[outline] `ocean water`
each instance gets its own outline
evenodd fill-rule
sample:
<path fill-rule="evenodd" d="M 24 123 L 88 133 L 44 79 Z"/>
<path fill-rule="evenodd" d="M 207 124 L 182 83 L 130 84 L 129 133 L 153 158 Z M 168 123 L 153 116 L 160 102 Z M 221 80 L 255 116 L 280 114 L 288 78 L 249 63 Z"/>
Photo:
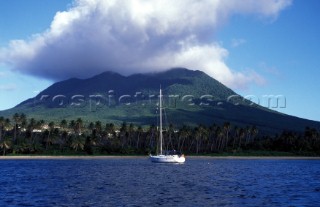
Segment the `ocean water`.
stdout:
<path fill-rule="evenodd" d="M 41 206 L 45 207 L 54 206 L 78 207 L 85 206 L 226 206 L 320 206 L 320 160 L 290 160 L 256 159 L 242 160 L 189 158 L 185 164 L 161 164 L 151 163 L 147 158 L 136 158 L 114 159 L 108 158 L 103 159 L 19 160 L 0 160 L 0 206 Z"/>

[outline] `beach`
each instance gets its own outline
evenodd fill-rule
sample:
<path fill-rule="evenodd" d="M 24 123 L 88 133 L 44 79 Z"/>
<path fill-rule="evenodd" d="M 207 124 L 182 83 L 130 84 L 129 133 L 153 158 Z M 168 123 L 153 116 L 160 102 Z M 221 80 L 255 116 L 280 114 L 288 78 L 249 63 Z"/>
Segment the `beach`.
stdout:
<path fill-rule="evenodd" d="M 29 155 L 23 155 L 19 156 L 0 156 L 0 160 L 19 160 L 40 159 L 49 159 L 47 160 L 54 159 L 58 160 L 61 159 L 146 159 L 150 157 L 146 156 L 111 156 L 113 155 L 107 156 L 47 156 L 33 155 L 35 156 Z M 292 156 L 186 156 L 188 160 L 189 159 L 230 159 L 239 160 L 244 159 L 242 160 L 259 159 L 263 159 L 284 160 L 320 160 L 320 157 L 314 157 Z"/>

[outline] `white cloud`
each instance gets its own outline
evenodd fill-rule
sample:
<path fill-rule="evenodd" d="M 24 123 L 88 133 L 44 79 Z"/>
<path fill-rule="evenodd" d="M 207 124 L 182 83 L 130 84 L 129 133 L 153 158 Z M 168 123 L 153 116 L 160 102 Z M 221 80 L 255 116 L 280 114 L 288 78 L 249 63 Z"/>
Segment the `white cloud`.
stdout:
<path fill-rule="evenodd" d="M 177 66 L 202 70 L 218 80 L 232 87 L 242 87 L 251 82 L 263 82 L 263 78 L 254 72 L 247 73 L 230 69 L 224 62 L 229 52 L 211 38 L 215 31 L 227 21 L 230 16 L 237 15 L 256 15 L 264 18 L 275 19 L 279 12 L 291 4 L 291 0 L 245 0 L 241 1 L 235 0 L 222 1 L 218 0 L 205 0 L 201 1 L 195 0 L 109 0 L 76 0 L 72 8 L 67 11 L 57 13 L 49 29 L 41 34 L 34 35 L 30 40 L 17 40 L 11 41 L 8 47 L 0 49 L 0 62 L 10 65 L 13 70 L 42 77 L 59 80 L 71 77 L 88 77 L 107 70 L 112 70 L 126 75 L 138 72 L 147 72 L 166 69 Z"/>

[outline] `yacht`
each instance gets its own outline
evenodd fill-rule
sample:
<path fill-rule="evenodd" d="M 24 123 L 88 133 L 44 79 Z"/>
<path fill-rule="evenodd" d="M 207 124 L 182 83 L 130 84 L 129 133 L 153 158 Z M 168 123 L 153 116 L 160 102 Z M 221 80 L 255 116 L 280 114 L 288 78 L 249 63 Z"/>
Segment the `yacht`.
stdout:
<path fill-rule="evenodd" d="M 162 91 L 160 86 L 159 105 L 160 117 L 159 136 L 159 149 L 159 154 L 155 155 L 151 155 L 150 153 L 150 159 L 152 162 L 161 163 L 184 163 L 186 159 L 185 158 L 184 154 L 180 154 L 182 153 L 175 151 L 177 150 L 167 151 L 163 151 L 162 147 L 163 143 L 163 139 L 162 112 L 163 109 L 162 104 Z"/>

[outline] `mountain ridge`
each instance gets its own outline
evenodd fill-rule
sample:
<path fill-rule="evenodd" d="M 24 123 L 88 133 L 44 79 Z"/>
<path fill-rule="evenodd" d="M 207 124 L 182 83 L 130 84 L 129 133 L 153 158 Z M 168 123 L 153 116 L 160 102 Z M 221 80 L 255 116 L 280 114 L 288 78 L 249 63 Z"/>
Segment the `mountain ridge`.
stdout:
<path fill-rule="evenodd" d="M 114 72 L 107 71 L 86 79 L 73 78 L 55 83 L 50 86 L 39 93 L 36 97 L 25 100 L 12 109 L 0 111 L 0 116 L 11 116 L 17 112 L 25 113 L 29 117 L 48 120 L 73 119 L 81 117 L 85 120 L 92 121 L 97 120 L 119 124 L 124 121 L 128 122 L 132 122 L 139 125 L 148 125 L 156 123 L 156 115 L 155 110 L 157 106 L 157 100 L 160 84 L 166 95 L 164 99 L 171 122 L 176 125 L 193 125 L 202 124 L 209 125 L 216 123 L 231 122 L 231 124 L 243 126 L 250 125 L 254 125 L 267 134 L 272 133 L 278 133 L 283 130 L 303 131 L 306 126 L 320 128 L 320 123 L 315 121 L 300 118 L 280 113 L 253 103 L 247 100 L 222 84 L 201 71 L 182 68 L 174 68 L 163 72 L 142 74 L 135 74 L 128 76 L 124 76 Z"/>

